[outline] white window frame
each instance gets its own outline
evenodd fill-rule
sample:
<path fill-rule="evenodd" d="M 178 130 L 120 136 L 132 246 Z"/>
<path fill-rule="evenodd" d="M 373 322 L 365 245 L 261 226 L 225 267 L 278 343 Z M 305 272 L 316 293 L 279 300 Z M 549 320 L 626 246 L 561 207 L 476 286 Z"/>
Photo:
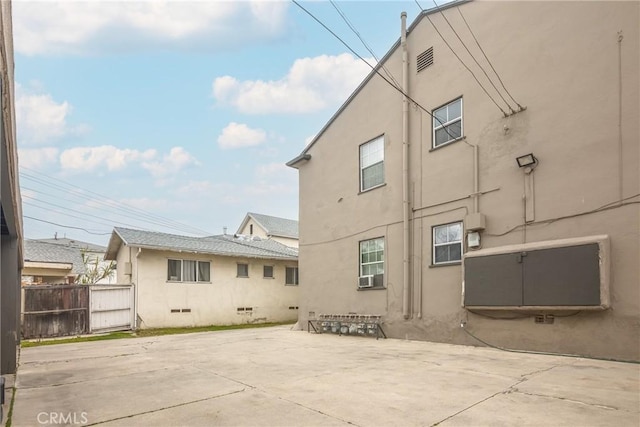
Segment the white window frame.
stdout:
<path fill-rule="evenodd" d="M 464 227 L 462 221 L 456 221 L 450 223 L 437 225 L 432 227 L 432 265 L 441 265 L 456 264 L 460 264 L 464 253 L 464 248 L 463 244 L 464 238 Z M 456 244 L 460 245 L 460 259 L 454 260 L 436 262 L 436 247 L 449 246 Z M 460 241 L 454 240 L 440 243 L 436 243 L 436 230 L 445 227 L 449 227 L 453 225 L 460 225 Z"/>
<path fill-rule="evenodd" d="M 379 187 L 385 185 L 384 164 L 385 139 L 383 134 L 373 139 L 360 145 L 359 148 L 359 170 L 360 192 L 365 192 Z M 382 163 L 382 182 L 372 186 L 365 188 L 364 177 L 364 171 L 369 168 L 377 165 Z M 382 160 L 369 164 L 364 165 L 366 158 L 370 153 L 363 153 L 363 150 L 366 150 L 366 147 L 370 147 L 377 144 L 381 145 L 380 149 L 376 150 L 375 153 L 380 152 L 382 153 Z"/>
<path fill-rule="evenodd" d="M 168 258 L 167 261 L 167 282 L 176 283 L 211 283 L 211 261 L 186 259 Z M 185 281 L 184 278 L 185 276 L 184 271 L 185 265 L 184 261 L 195 262 L 196 268 L 196 281 Z M 179 262 L 180 264 L 179 273 L 180 275 L 178 280 L 173 280 L 169 274 L 169 261 Z M 209 280 L 200 280 L 200 263 L 207 263 L 209 266 Z"/>
<path fill-rule="evenodd" d="M 439 148 L 459 140 L 463 138 L 464 134 L 464 128 L 463 126 L 464 122 L 463 97 L 461 96 L 437 108 L 432 111 L 432 149 Z M 436 146 L 436 131 L 449 126 L 459 121 L 460 123 L 460 136 L 456 138 L 450 139 Z M 460 103 L 460 116 L 449 120 L 448 113 L 449 106 L 459 101 Z M 437 111 L 447 108 L 447 121 L 441 123 L 436 117 Z"/>
<path fill-rule="evenodd" d="M 364 271 L 364 266 L 367 265 L 382 264 L 382 272 L 380 273 L 378 272 L 373 274 L 374 276 L 377 274 L 382 274 L 384 278 L 385 270 L 385 237 L 377 237 L 371 239 L 363 240 L 359 242 L 359 277 L 365 276 Z M 371 242 L 375 242 L 378 241 L 382 243 L 382 261 L 363 262 L 363 246 Z M 376 253 L 379 251 L 370 251 L 366 254 Z M 381 285 L 376 287 L 382 287 L 385 285 Z"/>
<path fill-rule="evenodd" d="M 286 266 L 285 269 L 285 285 L 288 286 L 298 286 L 299 284 L 299 267 L 297 266 Z M 289 283 L 287 282 L 288 278 L 288 276 L 287 272 L 289 269 L 293 269 L 293 283 Z"/>

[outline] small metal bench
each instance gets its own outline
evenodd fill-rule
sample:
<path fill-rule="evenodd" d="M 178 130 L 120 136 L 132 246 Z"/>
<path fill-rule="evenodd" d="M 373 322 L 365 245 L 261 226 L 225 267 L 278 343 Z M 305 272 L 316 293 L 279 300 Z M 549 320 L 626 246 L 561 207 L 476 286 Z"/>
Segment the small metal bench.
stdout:
<path fill-rule="evenodd" d="M 387 337 L 382 328 L 382 317 L 379 315 L 371 315 L 351 313 L 347 314 L 321 314 L 314 318 L 308 320 L 308 333 L 312 330 L 316 333 L 332 333 L 340 335 L 375 336 L 377 340 L 381 336 L 386 339 Z"/>

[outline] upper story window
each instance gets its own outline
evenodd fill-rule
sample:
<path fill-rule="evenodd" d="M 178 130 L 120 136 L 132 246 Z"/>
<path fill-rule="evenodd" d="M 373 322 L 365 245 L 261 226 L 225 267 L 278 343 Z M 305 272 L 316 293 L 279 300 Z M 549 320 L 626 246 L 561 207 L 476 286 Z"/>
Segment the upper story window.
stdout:
<path fill-rule="evenodd" d="M 457 263 L 461 261 L 462 253 L 462 244 L 463 230 L 462 221 L 433 227 L 433 265 L 452 263 Z"/>
<path fill-rule="evenodd" d="M 384 184 L 384 135 L 361 145 L 360 146 L 360 191 L 365 191 Z"/>
<path fill-rule="evenodd" d="M 440 146 L 456 140 L 462 137 L 463 131 L 462 106 L 462 98 L 459 98 L 441 107 L 436 109 L 432 112 L 433 144 L 433 149 Z"/>
<path fill-rule="evenodd" d="M 274 278 L 274 270 L 273 266 L 264 265 L 263 268 L 263 277 L 266 278 Z"/>
<path fill-rule="evenodd" d="M 168 271 L 167 280 L 174 282 L 210 282 L 210 262 L 206 261 L 185 260 L 175 259 L 168 259 Z"/>
<path fill-rule="evenodd" d="M 286 267 L 285 284 L 288 285 L 298 285 L 299 283 L 299 272 L 298 267 Z"/>

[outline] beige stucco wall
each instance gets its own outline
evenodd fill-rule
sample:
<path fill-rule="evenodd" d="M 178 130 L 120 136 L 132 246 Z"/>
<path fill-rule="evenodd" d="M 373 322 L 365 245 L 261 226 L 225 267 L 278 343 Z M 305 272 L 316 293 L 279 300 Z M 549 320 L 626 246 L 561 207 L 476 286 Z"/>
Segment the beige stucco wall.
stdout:
<path fill-rule="evenodd" d="M 136 256 L 138 248 L 132 248 L 133 280 L 137 288 L 136 293 L 139 327 L 144 328 L 167 327 L 173 326 L 178 327 L 295 321 L 298 313 L 298 286 L 285 286 L 285 267 L 297 267 L 297 261 L 264 260 L 158 251 L 144 249 Z M 211 262 L 211 283 L 179 283 L 167 281 L 167 259 L 184 259 Z M 249 263 L 249 278 L 237 278 L 237 263 Z M 121 273 L 122 259 L 128 259 L 128 247 L 124 246 L 120 248 L 118 259 L 118 277 L 120 282 Z M 274 266 L 274 279 L 263 278 L 263 265 Z M 238 313 L 238 307 L 252 307 L 252 312 Z M 171 310 L 182 310 L 178 313 L 172 313 Z M 190 308 L 190 313 L 181 311 Z"/>
<path fill-rule="evenodd" d="M 409 128 L 410 148 L 411 242 L 410 319 L 402 317 L 402 96 L 375 76 L 328 127 L 308 152 L 312 159 L 300 166 L 300 267 L 301 283 L 300 324 L 305 326 L 308 314 L 352 312 L 384 315 L 386 332 L 395 337 L 477 345 L 459 326 L 463 320 L 469 330 L 491 344 L 514 348 L 640 360 L 639 207 L 638 203 L 587 214 L 583 214 L 620 199 L 618 121 L 622 122 L 622 198 L 640 194 L 639 156 L 639 2 L 478 2 L 459 6 L 510 92 L 527 109 L 505 119 L 424 19 L 408 36 L 410 95 L 429 111 L 463 95 L 464 140 L 431 151 L 431 117 L 414 106 L 410 107 Z M 533 318 L 497 320 L 472 313 L 461 308 L 461 266 L 431 267 L 432 226 L 463 220 L 473 209 L 472 198 L 456 201 L 473 193 L 473 150 L 470 144 L 479 146 L 479 190 L 489 192 L 479 198 L 480 211 L 487 216 L 486 228 L 481 234 L 483 249 L 527 242 L 605 234 L 611 238 L 611 309 L 603 312 L 581 312 L 568 317 L 557 317 L 553 325 L 534 324 Z M 385 290 L 358 290 L 358 241 L 381 236 L 385 237 Z M 359 195 L 359 145 L 381 134 L 385 135 L 385 186 Z M 533 173 L 534 189 L 527 201 L 537 223 L 509 232 L 523 223 L 525 174 L 516 165 L 515 157 L 533 152 L 540 162 Z M 420 73 L 415 72 L 415 56 L 433 45 L 435 64 Z M 432 15 L 432 19 L 459 54 L 463 50 L 440 15 Z M 622 29 L 622 116 L 619 112 L 618 33 Z M 445 11 L 452 24 L 463 33 L 466 41 L 473 43 L 456 9 Z M 401 55 L 396 50 L 385 65 L 400 81 Z M 547 224 L 540 221 L 568 217 Z"/>

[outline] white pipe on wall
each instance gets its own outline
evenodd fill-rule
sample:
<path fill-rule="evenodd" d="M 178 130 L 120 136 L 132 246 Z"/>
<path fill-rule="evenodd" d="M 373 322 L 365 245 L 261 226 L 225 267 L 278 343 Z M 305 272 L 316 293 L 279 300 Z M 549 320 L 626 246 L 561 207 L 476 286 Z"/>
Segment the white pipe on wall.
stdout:
<path fill-rule="evenodd" d="M 406 28 L 406 20 L 407 16 L 406 12 L 401 12 L 401 37 L 402 59 L 402 79 L 403 101 L 402 128 L 402 162 L 403 168 L 402 173 L 403 195 L 403 315 L 406 320 L 410 317 L 410 257 L 409 202 L 409 148 L 408 125 L 409 106 L 407 94 L 408 90 L 408 62 L 407 51 Z"/>

